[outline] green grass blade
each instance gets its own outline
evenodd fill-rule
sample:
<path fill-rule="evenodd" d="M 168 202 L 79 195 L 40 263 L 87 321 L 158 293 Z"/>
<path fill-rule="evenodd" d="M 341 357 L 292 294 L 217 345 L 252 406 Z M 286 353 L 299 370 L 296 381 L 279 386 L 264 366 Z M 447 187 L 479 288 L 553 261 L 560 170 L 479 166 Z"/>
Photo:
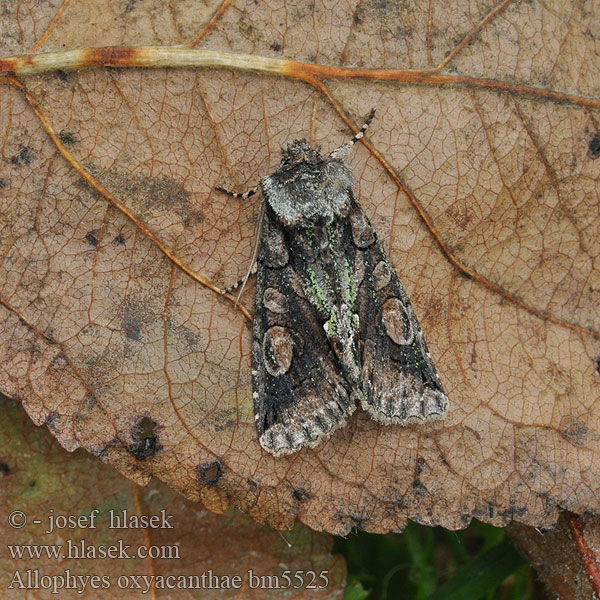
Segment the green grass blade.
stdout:
<path fill-rule="evenodd" d="M 453 578 L 448 581 L 429 596 L 427 600 L 477 600 L 488 592 L 497 588 L 505 578 L 512 574 L 526 563 L 525 559 L 520 555 L 511 543 L 505 542 L 478 556 L 458 569 Z"/>

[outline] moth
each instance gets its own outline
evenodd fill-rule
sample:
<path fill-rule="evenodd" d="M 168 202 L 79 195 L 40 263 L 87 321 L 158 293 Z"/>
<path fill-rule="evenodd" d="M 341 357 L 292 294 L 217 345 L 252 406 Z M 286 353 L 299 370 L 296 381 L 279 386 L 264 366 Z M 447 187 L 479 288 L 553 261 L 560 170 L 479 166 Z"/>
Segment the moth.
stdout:
<path fill-rule="evenodd" d="M 445 417 L 449 402 L 432 360 L 412 305 L 370 222 L 354 194 L 351 170 L 345 160 L 372 120 L 374 109 L 359 132 L 347 143 L 324 156 L 304 139 L 292 141 L 282 153 L 281 163 L 273 173 L 260 179 L 259 188 L 264 199 L 256 268 L 256 305 L 253 328 L 252 357 L 253 398 L 256 426 L 260 445 L 276 457 L 293 453 L 304 447 L 315 447 L 346 423 L 358 403 L 374 419 L 387 425 L 422 424 Z M 218 187 L 219 191 L 238 198 L 248 198 L 258 190 L 237 194 Z"/>

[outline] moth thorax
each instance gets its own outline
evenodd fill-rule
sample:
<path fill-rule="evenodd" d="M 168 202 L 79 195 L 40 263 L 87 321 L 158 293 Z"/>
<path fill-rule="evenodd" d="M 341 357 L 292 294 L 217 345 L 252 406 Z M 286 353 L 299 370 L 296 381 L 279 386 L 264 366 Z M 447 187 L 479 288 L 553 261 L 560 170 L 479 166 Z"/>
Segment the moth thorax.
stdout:
<path fill-rule="evenodd" d="M 349 190 L 333 190 L 326 186 L 313 185 L 308 182 L 295 181 L 282 184 L 269 176 L 260 181 L 267 202 L 279 220 L 287 227 L 311 227 L 331 224 L 338 216 L 345 216 L 348 210 L 350 199 Z"/>

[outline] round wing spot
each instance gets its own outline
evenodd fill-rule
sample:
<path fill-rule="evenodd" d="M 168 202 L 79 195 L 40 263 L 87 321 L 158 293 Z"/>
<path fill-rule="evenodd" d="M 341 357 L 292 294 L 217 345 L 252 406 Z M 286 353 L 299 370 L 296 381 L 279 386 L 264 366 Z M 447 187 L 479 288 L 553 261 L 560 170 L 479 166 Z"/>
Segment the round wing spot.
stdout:
<path fill-rule="evenodd" d="M 264 306 L 270 311 L 275 313 L 282 314 L 287 313 L 288 311 L 287 301 L 285 295 L 275 288 L 270 287 L 265 289 L 263 299 Z"/>
<path fill-rule="evenodd" d="M 381 290 L 389 284 L 391 277 L 390 270 L 386 262 L 382 260 L 375 267 L 373 272 L 374 280 L 374 284 L 377 291 Z"/>
<path fill-rule="evenodd" d="M 290 368 L 293 356 L 293 342 L 289 330 L 280 326 L 272 326 L 265 334 L 262 348 L 265 367 L 270 374 L 275 377 L 285 374 Z"/>
<path fill-rule="evenodd" d="M 396 297 L 387 299 L 382 308 L 382 315 L 383 321 L 387 334 L 396 345 L 407 345 L 413 342 L 414 333 L 411 322 L 404 306 L 400 300 Z"/>
<path fill-rule="evenodd" d="M 375 235 L 373 230 L 366 217 L 361 210 L 357 209 L 350 212 L 350 220 L 353 240 L 356 246 L 361 249 L 369 247 L 375 240 Z"/>

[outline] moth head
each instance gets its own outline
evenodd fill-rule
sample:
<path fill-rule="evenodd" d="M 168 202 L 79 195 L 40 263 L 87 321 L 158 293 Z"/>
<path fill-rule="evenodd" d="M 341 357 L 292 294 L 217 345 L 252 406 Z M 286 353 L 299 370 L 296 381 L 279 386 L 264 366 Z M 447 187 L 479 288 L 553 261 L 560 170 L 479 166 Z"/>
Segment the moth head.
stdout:
<path fill-rule="evenodd" d="M 313 147 L 308 143 L 306 139 L 298 139 L 289 143 L 287 148 L 282 150 L 282 158 L 280 168 L 288 166 L 292 167 L 304 163 L 307 165 L 317 165 L 323 162 L 323 158 L 320 153 L 320 146 Z"/>

